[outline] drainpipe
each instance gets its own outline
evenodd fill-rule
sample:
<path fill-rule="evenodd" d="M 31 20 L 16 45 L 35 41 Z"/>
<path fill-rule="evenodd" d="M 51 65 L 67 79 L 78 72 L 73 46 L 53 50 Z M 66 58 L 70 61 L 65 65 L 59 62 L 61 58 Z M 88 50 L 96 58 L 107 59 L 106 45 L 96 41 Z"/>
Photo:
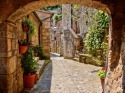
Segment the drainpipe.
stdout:
<path fill-rule="evenodd" d="M 36 16 L 40 23 L 39 28 L 38 34 L 39 46 L 40 44 L 40 32 L 41 34 L 40 29 L 41 31 L 40 27 L 42 26 L 42 22 L 34 10 L 33 14 Z"/>
<path fill-rule="evenodd" d="M 40 23 L 39 28 L 38 37 L 39 35 L 39 46 L 40 44 L 41 38 L 42 28 L 41 30 L 42 23 Z"/>

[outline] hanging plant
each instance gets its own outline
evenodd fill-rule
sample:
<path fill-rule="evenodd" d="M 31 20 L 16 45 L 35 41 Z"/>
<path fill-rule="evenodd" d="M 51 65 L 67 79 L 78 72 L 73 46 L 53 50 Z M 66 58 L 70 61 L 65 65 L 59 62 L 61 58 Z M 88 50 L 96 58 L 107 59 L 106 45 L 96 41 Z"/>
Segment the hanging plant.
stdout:
<path fill-rule="evenodd" d="M 25 18 L 27 19 L 22 22 L 23 31 L 27 32 L 27 34 L 32 35 L 34 35 L 36 33 L 36 29 L 34 28 L 36 28 L 33 21 L 28 18 Z"/>

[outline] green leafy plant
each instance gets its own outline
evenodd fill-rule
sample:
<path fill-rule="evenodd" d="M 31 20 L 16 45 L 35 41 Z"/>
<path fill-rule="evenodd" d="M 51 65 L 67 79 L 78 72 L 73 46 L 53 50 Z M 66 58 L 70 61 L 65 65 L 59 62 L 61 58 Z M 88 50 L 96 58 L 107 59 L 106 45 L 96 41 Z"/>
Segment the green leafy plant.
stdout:
<path fill-rule="evenodd" d="M 37 56 L 41 58 L 46 58 L 46 55 L 45 57 L 42 47 L 43 46 L 37 45 L 33 47 L 34 52 L 35 56 Z"/>
<path fill-rule="evenodd" d="M 54 17 L 55 22 L 56 21 L 62 18 L 62 14 L 54 14 L 53 19 Z"/>
<path fill-rule="evenodd" d="M 91 59 L 94 61 L 99 65 L 100 65 L 100 66 L 105 64 L 107 51 L 108 47 L 107 39 L 106 34 L 107 36 L 106 32 L 106 28 L 107 28 L 109 24 L 109 20 L 108 15 L 104 13 L 105 12 L 99 10 L 92 18 L 93 18 L 92 24 L 88 30 L 88 34 L 87 32 L 84 42 L 85 42 L 85 45 L 87 49 L 89 54 L 91 54 L 93 58 Z M 105 37 L 106 39 L 104 42 Z"/>
<path fill-rule="evenodd" d="M 104 38 L 105 34 L 105 30 L 108 26 L 109 24 L 109 20 L 108 15 L 104 13 L 104 12 L 99 10 L 94 16 L 94 20 L 96 20 L 92 23 L 94 24 L 89 28 L 87 35 L 86 33 L 85 43 L 85 47 L 86 46 L 88 50 L 99 49 L 103 46 L 101 46 L 102 44 L 102 39 Z"/>
<path fill-rule="evenodd" d="M 78 4 L 74 4 L 73 7 L 74 10 L 78 10 L 79 9 L 79 5 Z"/>
<path fill-rule="evenodd" d="M 104 66 L 102 69 L 97 72 L 98 76 L 103 79 L 105 78 L 106 70 L 106 68 Z"/>
<path fill-rule="evenodd" d="M 22 40 L 18 40 L 19 45 L 26 46 L 29 44 L 26 39 Z"/>
<path fill-rule="evenodd" d="M 28 32 L 26 32 L 30 35 L 34 35 L 36 32 L 36 28 L 34 22 L 28 18 L 27 18 L 21 23 L 24 25 L 29 27 Z"/>
<path fill-rule="evenodd" d="M 22 67 L 24 70 L 24 74 L 26 75 L 30 73 L 32 74 L 32 72 L 33 74 L 35 70 L 38 66 L 37 61 L 33 59 L 33 49 L 31 48 L 29 48 L 23 55 L 21 59 Z"/>

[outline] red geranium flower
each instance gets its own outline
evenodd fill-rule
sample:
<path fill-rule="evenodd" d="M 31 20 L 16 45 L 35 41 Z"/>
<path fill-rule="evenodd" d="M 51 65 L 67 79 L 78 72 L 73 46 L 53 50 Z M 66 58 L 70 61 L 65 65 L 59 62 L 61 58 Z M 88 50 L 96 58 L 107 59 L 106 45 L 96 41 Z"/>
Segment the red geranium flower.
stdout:
<path fill-rule="evenodd" d="M 102 67 L 102 70 L 106 70 L 106 67 Z"/>

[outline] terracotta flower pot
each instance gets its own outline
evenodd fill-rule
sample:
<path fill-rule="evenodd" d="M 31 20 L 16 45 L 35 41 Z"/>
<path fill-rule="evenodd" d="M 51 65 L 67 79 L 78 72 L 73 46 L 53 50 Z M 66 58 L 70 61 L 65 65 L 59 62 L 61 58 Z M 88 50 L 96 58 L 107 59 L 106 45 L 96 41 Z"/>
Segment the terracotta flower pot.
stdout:
<path fill-rule="evenodd" d="M 29 30 L 29 26 L 22 24 L 22 27 L 24 32 L 28 32 Z"/>
<path fill-rule="evenodd" d="M 20 44 L 19 48 L 19 52 L 20 54 L 24 54 L 26 51 L 28 47 L 29 46 L 21 46 Z"/>
<path fill-rule="evenodd" d="M 32 74 L 34 75 L 24 75 L 23 80 L 24 84 L 24 88 L 30 88 L 34 87 L 35 80 L 36 76 L 36 74 Z"/>
<path fill-rule="evenodd" d="M 102 91 L 103 89 L 102 93 L 104 93 L 104 79 L 102 78 L 100 78 L 101 83 L 102 87 Z"/>
<path fill-rule="evenodd" d="M 38 79 L 38 74 L 35 75 L 35 79 L 34 83 L 36 83 Z"/>

